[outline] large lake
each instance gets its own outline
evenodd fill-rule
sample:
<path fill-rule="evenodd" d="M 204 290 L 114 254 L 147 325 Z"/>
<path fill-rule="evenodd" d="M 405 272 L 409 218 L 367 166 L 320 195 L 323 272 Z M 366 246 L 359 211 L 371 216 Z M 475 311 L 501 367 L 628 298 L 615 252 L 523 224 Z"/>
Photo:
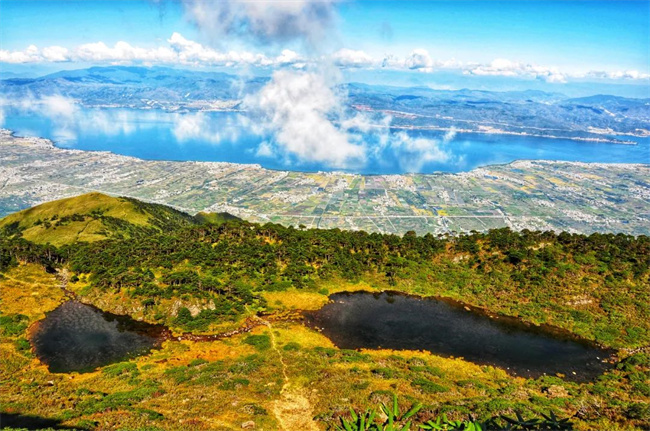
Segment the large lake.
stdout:
<path fill-rule="evenodd" d="M 503 317 L 495 318 L 465 308 L 458 304 L 435 299 L 414 297 L 393 293 L 375 293 L 359 292 L 334 294 L 330 296 L 331 301 L 318 311 L 306 313 L 308 325 L 319 329 L 339 347 L 348 349 L 369 348 L 424 350 L 443 356 L 461 357 L 474 363 L 498 366 L 513 374 L 528 377 L 562 374 L 571 380 L 587 380 L 595 378 L 610 366 L 602 361 L 612 353 L 557 330 L 526 325 L 516 319 Z"/>
<path fill-rule="evenodd" d="M 5 111 L 3 127 L 14 130 L 18 135 L 50 138 L 61 148 L 110 151 L 119 154 L 154 160 L 213 161 L 241 163 L 255 163 L 271 169 L 308 171 L 335 170 L 325 163 L 302 160 L 276 145 L 272 155 L 266 142 L 274 145 L 274 137 L 250 133 L 255 127 L 255 122 L 240 113 L 230 112 L 173 113 L 151 110 L 78 108 L 72 115 L 52 113 L 40 115 L 12 110 Z M 405 131 L 411 140 L 406 142 L 397 138 L 398 131 L 384 131 L 385 144 L 380 149 L 378 136 L 364 135 L 362 139 L 366 146 L 366 160 L 341 169 L 366 174 L 388 174 L 412 172 L 429 173 L 438 171 L 447 172 L 463 172 L 481 166 L 511 162 L 520 159 L 537 159 L 594 162 L 650 163 L 650 139 L 623 137 L 639 143 L 634 145 L 582 142 L 570 140 L 497 135 L 457 134 L 452 139 L 444 139 L 443 132 L 423 131 Z"/>

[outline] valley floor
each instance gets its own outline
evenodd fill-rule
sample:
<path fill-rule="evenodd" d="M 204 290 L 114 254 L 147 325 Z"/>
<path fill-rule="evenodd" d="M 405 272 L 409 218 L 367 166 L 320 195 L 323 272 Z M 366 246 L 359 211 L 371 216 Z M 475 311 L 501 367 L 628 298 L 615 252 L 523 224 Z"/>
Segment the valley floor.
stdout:
<path fill-rule="evenodd" d="M 637 235 L 650 233 L 650 164 L 606 164 L 544 161 L 519 161 L 504 165 L 489 166 L 458 174 L 362 175 L 332 172 L 309 173 L 267 170 L 257 165 L 242 165 L 229 163 L 148 161 L 104 152 L 92 152 L 55 148 L 49 140 L 15 137 L 5 130 L 0 133 L 0 216 L 44 202 L 95 191 L 169 205 L 188 212 L 227 212 L 250 221 L 323 228 L 335 228 L 402 234 L 408 231 L 439 234 L 506 227 L 516 230 L 551 230 L 581 233 L 618 232 Z"/>

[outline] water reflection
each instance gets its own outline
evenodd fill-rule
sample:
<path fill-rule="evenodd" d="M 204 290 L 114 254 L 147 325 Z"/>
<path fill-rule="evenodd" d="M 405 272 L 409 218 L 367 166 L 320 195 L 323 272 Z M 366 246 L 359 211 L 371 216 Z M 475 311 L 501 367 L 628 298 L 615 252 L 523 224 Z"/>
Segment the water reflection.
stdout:
<path fill-rule="evenodd" d="M 580 341 L 556 331 L 528 326 L 514 319 L 504 318 L 495 319 L 451 303 L 433 299 L 426 299 L 386 293 L 376 294 L 362 292 L 331 295 L 331 301 L 318 311 L 307 314 L 308 325 L 318 328 L 340 348 L 376 348 L 424 350 L 444 356 L 462 357 L 471 362 L 493 365 L 506 369 L 513 374 L 529 377 L 561 373 L 574 380 L 589 380 L 601 374 L 609 365 L 601 361 L 611 353 L 584 342 Z"/>
<path fill-rule="evenodd" d="M 68 301 L 51 312 L 33 328 L 30 338 L 37 357 L 46 364 L 51 372 L 89 371 L 98 367 L 139 355 L 148 353 L 151 349 L 158 348 L 168 331 L 165 327 L 136 321 L 126 316 L 118 316 L 75 301 Z"/>

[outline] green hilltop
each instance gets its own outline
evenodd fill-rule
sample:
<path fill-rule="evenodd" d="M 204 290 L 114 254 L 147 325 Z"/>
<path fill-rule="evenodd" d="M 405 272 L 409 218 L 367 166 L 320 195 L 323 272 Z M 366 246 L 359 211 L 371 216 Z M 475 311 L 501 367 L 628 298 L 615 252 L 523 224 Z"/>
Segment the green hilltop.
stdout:
<path fill-rule="evenodd" d="M 92 192 L 78 196 L 45 203 L 7 216 L 0 220 L 0 229 L 15 233 L 20 232 L 24 239 L 39 244 L 50 244 L 56 246 L 68 245 L 77 242 L 92 242 L 112 238 L 129 238 L 138 234 L 151 234 L 195 224 L 211 223 L 218 224 L 236 217 L 226 213 L 201 213 L 193 216 L 164 205 L 149 203 L 126 197 L 115 197 L 96 192 Z"/>

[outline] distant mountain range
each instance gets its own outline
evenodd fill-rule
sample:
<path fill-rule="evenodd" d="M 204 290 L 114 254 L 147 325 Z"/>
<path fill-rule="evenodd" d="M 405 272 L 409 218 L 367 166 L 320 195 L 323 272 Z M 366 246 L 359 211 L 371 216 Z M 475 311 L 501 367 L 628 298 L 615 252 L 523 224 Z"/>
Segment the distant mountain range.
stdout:
<path fill-rule="evenodd" d="M 605 95 L 576 98 L 570 98 L 560 93 L 550 93 L 534 90 L 506 92 L 496 92 L 464 89 L 460 90 L 436 90 L 426 87 L 394 87 L 350 83 L 340 87 L 348 93 L 348 109 L 391 115 L 393 127 L 468 132 L 526 135 L 617 142 L 624 142 L 625 138 L 615 138 L 616 135 L 650 136 L 650 99 L 636 99 Z M 162 109 L 170 111 L 215 110 L 239 109 L 242 98 L 260 89 L 270 79 L 265 77 L 244 78 L 224 73 L 195 71 L 158 67 L 137 67 L 111 66 L 59 72 L 36 78 L 11 78 L 0 81 L 0 93 L 9 101 L 55 94 L 73 98 L 86 107 L 125 107 L 139 109 Z"/>
<path fill-rule="evenodd" d="M 267 82 L 266 78 L 243 79 L 237 76 L 214 72 L 200 72 L 158 67 L 147 68 L 137 67 L 115 66 L 111 67 L 94 67 L 87 69 L 63 71 L 36 78 L 11 78 L 0 81 L 0 91 L 6 99 L 31 97 L 35 98 L 55 94 L 76 99 L 86 106 L 112 106 L 136 108 L 145 108 L 158 107 L 164 109 L 171 109 L 193 101 L 216 100 L 238 100 L 247 93 L 258 89 Z"/>

